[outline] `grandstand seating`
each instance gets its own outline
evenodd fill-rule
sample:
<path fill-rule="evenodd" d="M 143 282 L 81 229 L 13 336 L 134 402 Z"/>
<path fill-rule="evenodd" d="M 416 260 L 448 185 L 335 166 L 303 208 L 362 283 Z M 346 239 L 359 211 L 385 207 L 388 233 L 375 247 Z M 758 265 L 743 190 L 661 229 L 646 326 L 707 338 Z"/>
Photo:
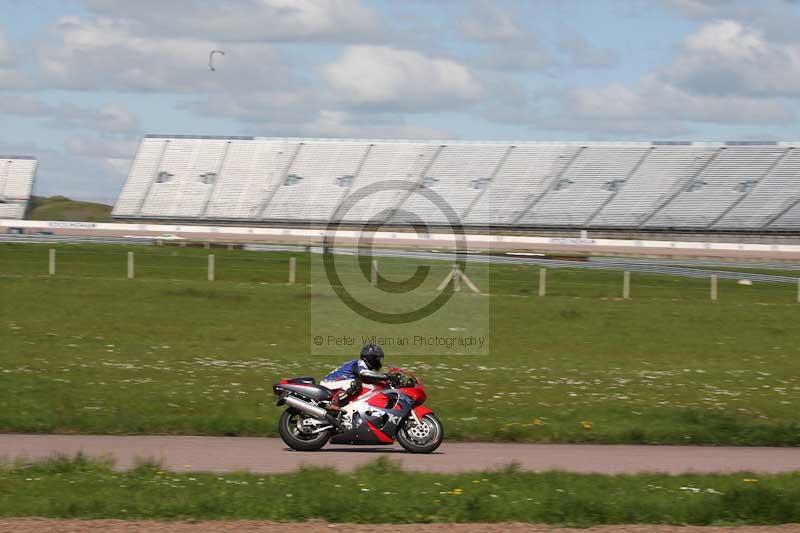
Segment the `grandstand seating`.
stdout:
<path fill-rule="evenodd" d="M 561 174 L 566 166 L 582 147 L 551 143 L 529 145 L 523 144 L 510 146 L 510 151 L 499 169 L 489 183 L 486 192 L 479 197 L 466 216 L 466 223 L 471 224 L 512 225 L 543 192 L 550 181 Z"/>
<path fill-rule="evenodd" d="M 775 147 L 722 147 L 698 174 L 683 184 L 679 192 L 666 205 L 647 221 L 645 227 L 708 227 L 719 221 L 729 209 L 752 191 L 752 187 L 765 177 L 779 160 L 782 150 Z"/>
<path fill-rule="evenodd" d="M 393 217 L 390 221 L 400 223 L 412 221 L 413 217 L 418 217 L 432 224 L 446 224 L 450 218 L 460 220 L 463 213 L 478 196 L 486 185 L 494 170 L 501 162 L 508 147 L 500 145 L 479 145 L 458 144 L 450 146 L 441 146 L 435 158 L 427 169 L 419 184 L 422 188 L 427 188 L 443 198 L 452 209 L 450 217 L 422 194 L 412 194 L 402 205 L 402 212 Z"/>
<path fill-rule="evenodd" d="M 771 225 L 776 228 L 785 227 L 790 229 L 800 227 L 800 214 L 791 209 L 800 199 L 800 150 L 790 148 L 782 153 L 781 158 L 772 171 L 760 181 L 749 195 L 733 208 L 730 212 L 717 226 L 735 229 L 742 225 L 762 226 Z"/>
<path fill-rule="evenodd" d="M 610 200 L 616 190 L 624 187 L 624 183 L 647 154 L 648 148 L 640 146 L 620 146 L 589 146 L 581 149 L 567 165 L 557 174 L 552 177 L 547 188 L 532 207 L 517 220 L 521 225 L 532 226 L 583 226 L 604 203 Z"/>
<path fill-rule="evenodd" d="M 350 143 L 338 145 L 330 142 L 304 142 L 297 146 L 290 170 L 276 188 L 261 217 L 261 218 L 294 221 L 317 220 L 329 220 L 333 212 L 341 200 L 349 191 L 361 163 L 369 149 L 368 143 Z"/>
<path fill-rule="evenodd" d="M 37 163 L 34 158 L 27 156 L 10 156 L 0 155 L 0 219 L 22 219 L 25 215 L 32 192 Z"/>
<path fill-rule="evenodd" d="M 664 146 L 650 149 L 638 169 L 623 185 L 616 195 L 591 222 L 596 226 L 613 227 L 637 227 L 644 223 L 651 214 L 668 201 L 671 194 L 684 183 L 695 176 L 715 153 L 715 149 L 696 147 L 678 147 Z"/>
<path fill-rule="evenodd" d="M 413 141 L 164 136 L 148 136 L 143 139 L 112 215 L 118 219 L 153 219 L 207 222 L 242 221 L 253 223 L 325 223 L 337 218 L 345 222 L 381 221 L 388 224 L 406 225 L 421 220 L 430 225 L 447 224 L 449 217 L 430 202 L 432 197 L 441 197 L 464 225 L 487 227 L 644 229 L 722 231 L 800 230 L 800 151 L 795 143 L 781 142 L 519 142 Z M 364 198 L 362 192 L 382 185 L 386 187 Z"/>
<path fill-rule="evenodd" d="M 384 220 L 391 217 L 411 190 L 424 180 L 425 173 L 441 150 L 440 145 L 408 142 L 404 143 L 376 142 L 371 146 L 368 156 L 361 166 L 348 201 L 343 205 L 341 210 L 334 213 L 334 219 L 342 219 L 353 222 L 367 222 L 375 220 Z M 393 182 L 399 182 L 399 187 Z"/>
<path fill-rule="evenodd" d="M 298 147 L 284 142 L 274 142 L 238 141 L 230 144 L 225 162 L 218 177 L 217 184 L 210 197 L 206 208 L 202 216 L 214 219 L 251 219 L 259 217 L 271 192 L 280 186 L 280 178 L 286 166 Z"/>

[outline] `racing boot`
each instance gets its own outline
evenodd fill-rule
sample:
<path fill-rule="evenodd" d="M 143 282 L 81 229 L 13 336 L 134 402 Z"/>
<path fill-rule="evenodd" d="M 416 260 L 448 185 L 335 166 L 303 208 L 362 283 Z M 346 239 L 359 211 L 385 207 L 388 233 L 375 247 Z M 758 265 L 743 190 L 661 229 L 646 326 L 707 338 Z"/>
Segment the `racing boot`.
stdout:
<path fill-rule="evenodd" d="M 341 410 L 342 404 L 341 406 L 342 397 L 341 399 L 342 394 L 340 392 L 335 394 L 334 394 L 327 408 L 328 412 L 337 417 Z"/>

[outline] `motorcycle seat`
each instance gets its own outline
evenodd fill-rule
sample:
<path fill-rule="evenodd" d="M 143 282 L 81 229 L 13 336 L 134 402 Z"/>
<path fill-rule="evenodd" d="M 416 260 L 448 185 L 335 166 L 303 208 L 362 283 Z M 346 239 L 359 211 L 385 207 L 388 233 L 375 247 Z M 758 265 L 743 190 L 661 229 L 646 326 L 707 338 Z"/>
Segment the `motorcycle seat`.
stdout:
<path fill-rule="evenodd" d="M 313 377 L 296 377 L 298 378 L 294 378 L 287 380 L 288 383 L 299 384 L 316 384 L 315 378 Z"/>
<path fill-rule="evenodd" d="M 332 394 L 330 390 L 322 386 L 314 384 L 287 383 L 285 384 L 281 384 L 280 387 L 298 394 L 299 395 L 307 397 L 317 401 L 323 401 L 332 399 Z"/>

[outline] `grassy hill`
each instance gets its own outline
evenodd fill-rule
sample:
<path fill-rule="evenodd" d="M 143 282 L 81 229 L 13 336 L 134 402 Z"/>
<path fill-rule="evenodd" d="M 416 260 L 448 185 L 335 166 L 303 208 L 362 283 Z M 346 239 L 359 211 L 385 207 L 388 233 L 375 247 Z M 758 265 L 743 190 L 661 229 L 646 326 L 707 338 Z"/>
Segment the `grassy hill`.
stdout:
<path fill-rule="evenodd" d="M 75 221 L 98 222 L 110 222 L 112 206 L 96 203 L 77 201 L 61 196 L 43 197 L 34 196 L 31 200 L 31 208 L 28 218 L 34 220 Z"/>

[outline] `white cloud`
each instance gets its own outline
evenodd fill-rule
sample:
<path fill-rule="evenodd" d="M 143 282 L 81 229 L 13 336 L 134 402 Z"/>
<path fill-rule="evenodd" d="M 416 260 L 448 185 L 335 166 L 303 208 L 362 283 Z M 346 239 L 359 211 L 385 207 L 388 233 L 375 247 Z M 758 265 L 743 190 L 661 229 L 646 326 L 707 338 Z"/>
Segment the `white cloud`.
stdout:
<path fill-rule="evenodd" d="M 373 114 L 358 114 L 335 110 L 320 110 L 312 120 L 307 122 L 271 123 L 265 126 L 261 125 L 254 126 L 254 133 L 261 135 L 273 134 L 277 135 L 344 138 L 436 139 L 453 138 L 447 130 L 406 123 L 403 117 L 395 115 Z"/>
<path fill-rule="evenodd" d="M 71 104 L 63 104 L 54 109 L 54 113 L 51 119 L 56 124 L 61 124 L 65 127 L 71 127 L 111 133 L 123 133 L 137 131 L 139 127 L 138 118 L 130 110 L 119 104 L 111 103 L 96 109 L 79 107 Z"/>
<path fill-rule="evenodd" d="M 17 89 L 26 87 L 29 83 L 24 73 L 19 70 L 18 60 L 17 55 L 6 37 L 6 29 L 0 24 L 0 89 Z"/>
<path fill-rule="evenodd" d="M 684 39 L 677 58 L 670 64 L 646 75 L 634 84 L 613 83 L 602 87 L 586 87 L 569 89 L 561 100 L 561 118 L 568 127 L 602 131 L 671 134 L 684 133 L 703 124 L 773 127 L 786 127 L 796 119 L 797 109 L 794 99 L 800 88 L 800 44 L 769 41 L 761 31 L 736 20 L 716 20 L 705 24 Z M 717 2 L 700 0 L 681 3 L 683 9 L 711 9 Z"/>
<path fill-rule="evenodd" d="M 239 44 L 227 50 L 216 72 L 209 71 L 208 52 L 220 46 L 212 41 L 199 39 L 155 38 L 138 33 L 137 28 L 126 22 L 102 17 L 90 21 L 71 16 L 62 18 L 57 25 L 55 41 L 43 45 L 39 52 L 39 67 L 43 86 L 85 90 L 111 89 L 125 91 L 154 92 L 187 92 L 253 90 L 290 82 L 287 69 L 281 63 L 277 53 L 271 46 L 262 44 Z"/>
<path fill-rule="evenodd" d="M 795 97 L 800 90 L 800 43 L 780 43 L 770 42 L 761 31 L 732 20 L 722 20 L 706 24 L 685 40 L 681 57 L 664 74 L 680 85 L 705 93 L 786 96 Z"/>
<path fill-rule="evenodd" d="M 553 64 L 553 58 L 549 52 L 542 47 L 532 37 L 532 42 L 523 47 L 495 47 L 481 59 L 477 61 L 480 66 L 489 69 L 494 70 L 511 72 L 518 71 L 535 71 L 540 70 Z"/>
<path fill-rule="evenodd" d="M 75 156 L 115 160 L 129 162 L 134 155 L 139 142 L 139 138 L 115 139 L 102 138 L 82 136 L 78 136 L 68 138 L 64 145 L 68 153 Z"/>
<path fill-rule="evenodd" d="M 345 111 L 337 108 L 333 102 L 325 101 L 312 91 L 296 93 L 255 93 L 247 95 L 222 95 L 207 99 L 185 103 L 185 107 L 208 116 L 234 118 L 244 123 L 243 130 L 246 134 L 261 135 L 325 137 L 419 138 L 448 138 L 446 130 L 409 124 L 401 114 L 364 111 Z"/>
<path fill-rule="evenodd" d="M 86 129 L 109 133 L 129 133 L 138 130 L 139 126 L 137 117 L 125 107 L 119 104 L 107 104 L 98 108 L 89 108 L 75 105 L 70 103 L 50 104 L 34 96 L 9 93 L 0 98 L 0 114 L 11 115 L 35 119 L 42 119 L 48 126 L 69 129 Z"/>
<path fill-rule="evenodd" d="M 210 39 L 227 42 L 306 41 L 310 40 L 329 41 L 347 41 L 380 38 L 386 34 L 384 23 L 375 11 L 356 0 L 228 0 L 220 1 L 184 0 L 86 0 L 87 7 L 97 13 L 136 21 L 148 32 L 172 38 Z"/>
<path fill-rule="evenodd" d="M 4 114 L 21 116 L 36 117 L 40 117 L 46 115 L 50 109 L 45 103 L 38 98 L 28 95 L 20 95 L 9 93 L 3 95 L 3 98 L 0 98 L 0 113 Z"/>
<path fill-rule="evenodd" d="M 463 39 L 477 43 L 484 48 L 478 52 L 473 52 L 474 57 L 470 62 L 487 69 L 502 71 L 529 71 L 538 70 L 553 63 L 553 56 L 541 43 L 537 33 L 527 26 L 527 20 L 519 6 L 510 7 L 509 5 L 487 0 L 471 2 L 471 9 L 458 17 L 457 27 L 459 34 Z M 464 3 L 455 3 L 457 12 L 463 12 Z"/>
<path fill-rule="evenodd" d="M 459 109 L 481 97 L 484 93 L 481 84 L 467 67 L 451 59 L 430 57 L 414 51 L 381 46 L 360 45 L 348 47 L 340 58 L 324 67 L 324 76 L 336 98 L 348 105 L 370 108 L 380 107 L 384 110 L 402 110 L 412 112 L 420 112 L 432 109 Z"/>
<path fill-rule="evenodd" d="M 734 5 L 739 3 L 735 0 L 664 0 L 667 6 L 676 10 L 685 16 L 692 18 L 707 18 L 712 17 L 714 18 L 722 16 L 727 12 L 729 13 Z"/>
<path fill-rule="evenodd" d="M 608 129 L 614 129 L 616 123 L 638 123 L 644 131 L 658 123 L 704 122 L 722 124 L 765 124 L 788 123 L 794 119 L 794 113 L 780 102 L 740 96 L 711 96 L 695 94 L 664 82 L 656 77 L 650 75 L 633 87 L 615 84 L 600 88 L 581 88 L 570 91 L 564 103 L 567 115 L 572 118 L 607 124 Z"/>
<path fill-rule="evenodd" d="M 0 26 L 0 65 L 4 65 L 10 63 L 12 59 L 11 49 L 6 37 L 5 32 L 5 28 L 2 26 Z"/>
<path fill-rule="evenodd" d="M 542 119 L 542 111 L 540 105 L 541 100 L 536 93 L 532 93 L 523 85 L 518 82 L 512 74 L 498 73 L 491 81 L 489 85 L 489 91 L 494 97 L 483 99 L 477 107 L 482 117 L 492 122 L 533 127 Z"/>
<path fill-rule="evenodd" d="M 519 24 L 510 10 L 504 9 L 503 5 L 493 2 L 474 2 L 471 13 L 462 16 L 458 21 L 458 30 L 465 39 L 488 42 L 517 42 L 525 39 L 527 32 Z"/>
<path fill-rule="evenodd" d="M 585 38 L 580 34 L 572 30 L 566 30 L 562 32 L 559 42 L 559 49 L 567 58 L 572 66 L 578 68 L 607 68 L 615 65 L 619 60 L 618 55 L 614 50 L 598 48 L 594 46 Z"/>
<path fill-rule="evenodd" d="M 316 91 L 299 88 L 295 91 L 267 90 L 248 93 L 226 93 L 211 95 L 205 98 L 180 103 L 178 107 L 190 110 L 207 116 L 232 118 L 244 122 L 256 122 L 264 124 L 279 122 L 284 123 L 295 122 L 302 123 L 314 120 L 323 105 Z"/>
<path fill-rule="evenodd" d="M 86 198 L 85 194 L 92 194 L 89 198 L 109 203 L 113 202 L 130 168 L 131 162 L 140 138 L 131 136 L 124 138 L 110 139 L 106 136 L 102 137 L 88 136 L 75 136 L 66 140 L 64 144 L 65 153 L 64 157 L 70 167 L 84 167 L 96 175 L 95 182 L 95 191 L 85 193 L 80 198 Z M 71 177 L 69 179 L 85 180 L 85 178 Z"/>
<path fill-rule="evenodd" d="M 797 8 L 800 3 L 796 0 L 662 0 L 669 9 L 688 19 L 698 21 L 736 20 L 745 24 L 760 28 L 773 41 L 786 41 L 791 42 L 797 40 L 797 28 L 800 23 L 800 13 Z"/>

